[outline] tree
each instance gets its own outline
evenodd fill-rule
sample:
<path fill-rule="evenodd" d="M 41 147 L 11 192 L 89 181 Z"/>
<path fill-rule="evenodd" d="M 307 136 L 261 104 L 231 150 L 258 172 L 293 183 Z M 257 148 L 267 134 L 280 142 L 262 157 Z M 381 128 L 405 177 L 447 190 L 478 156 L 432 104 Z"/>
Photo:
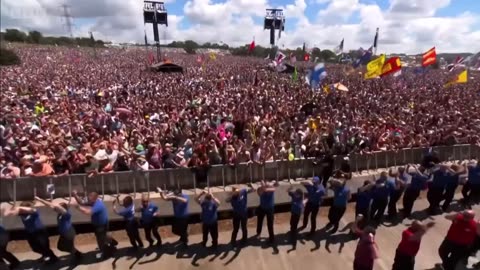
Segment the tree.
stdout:
<path fill-rule="evenodd" d="M 0 49 L 0 66 L 5 65 L 13 65 L 20 64 L 21 62 L 19 57 L 12 51 L 7 49 L 1 48 Z"/>
<path fill-rule="evenodd" d="M 320 58 L 324 61 L 329 62 L 327 61 L 332 61 L 336 58 L 336 54 L 330 50 L 326 49 L 327 50 L 322 50 L 320 53 Z"/>
<path fill-rule="evenodd" d="M 39 44 L 42 40 L 43 39 L 43 35 L 40 32 L 36 31 L 30 31 L 28 35 L 28 40 L 33 43 Z"/>
<path fill-rule="evenodd" d="M 186 40 L 184 44 L 184 47 L 185 51 L 189 54 L 195 54 L 196 51 L 199 47 L 199 45 L 195 42 L 191 40 Z"/>
<path fill-rule="evenodd" d="M 23 32 L 16 29 L 6 29 L 4 37 L 6 41 L 15 42 L 23 42 L 27 41 L 27 34 L 26 34 Z"/>

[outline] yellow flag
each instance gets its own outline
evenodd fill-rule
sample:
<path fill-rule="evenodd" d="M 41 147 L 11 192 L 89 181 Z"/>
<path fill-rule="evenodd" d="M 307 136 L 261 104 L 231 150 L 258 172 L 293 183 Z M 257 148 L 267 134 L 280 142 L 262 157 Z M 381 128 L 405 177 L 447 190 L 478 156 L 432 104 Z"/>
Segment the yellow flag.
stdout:
<path fill-rule="evenodd" d="M 364 77 L 365 79 L 369 79 L 378 77 L 382 74 L 382 70 L 385 62 L 386 57 L 383 53 L 382 55 L 375 59 L 371 61 L 367 64 L 367 72 L 366 72 Z"/>
<path fill-rule="evenodd" d="M 467 70 L 465 70 L 459 74 L 455 79 L 449 82 L 444 86 L 447 87 L 453 84 L 464 83 L 466 83 L 468 81 L 468 77 Z"/>
<path fill-rule="evenodd" d="M 216 60 L 216 54 L 213 52 L 211 52 L 210 55 L 210 60 Z"/>

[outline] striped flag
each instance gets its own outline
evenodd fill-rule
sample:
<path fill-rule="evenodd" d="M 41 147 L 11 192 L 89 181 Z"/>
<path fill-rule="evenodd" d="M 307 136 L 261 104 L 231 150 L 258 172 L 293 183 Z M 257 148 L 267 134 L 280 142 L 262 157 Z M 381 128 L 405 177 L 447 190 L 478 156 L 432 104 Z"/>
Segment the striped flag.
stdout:
<path fill-rule="evenodd" d="M 344 43 L 344 39 L 342 39 L 341 43 L 336 47 L 334 48 L 334 52 L 338 55 L 343 53 Z"/>
<path fill-rule="evenodd" d="M 422 66 L 425 67 L 433 64 L 436 63 L 436 51 L 435 47 L 433 47 L 425 53 L 423 54 L 422 59 Z"/>
<path fill-rule="evenodd" d="M 462 57 L 461 56 L 457 56 L 457 57 L 454 62 L 454 63 L 451 64 L 447 66 L 449 72 L 450 72 L 454 71 L 457 67 L 459 65 L 463 63 L 465 59 Z"/>

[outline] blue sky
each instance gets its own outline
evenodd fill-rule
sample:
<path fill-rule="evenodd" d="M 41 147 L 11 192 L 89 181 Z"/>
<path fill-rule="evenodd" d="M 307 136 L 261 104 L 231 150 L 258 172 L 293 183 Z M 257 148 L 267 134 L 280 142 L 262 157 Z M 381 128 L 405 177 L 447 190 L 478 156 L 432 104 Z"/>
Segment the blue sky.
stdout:
<path fill-rule="evenodd" d="M 162 30 L 161 36 L 166 38 L 165 42 L 190 39 L 200 42 L 224 42 L 235 46 L 249 43 L 254 35 L 257 43 L 268 47 L 268 32 L 263 31 L 263 19 L 265 8 L 272 7 L 283 7 L 287 20 L 286 29 L 278 43 L 290 47 L 298 47 L 304 42 L 330 49 L 344 38 L 346 49 L 371 46 L 376 27 L 380 28 L 379 49 L 386 52 L 420 52 L 435 46 L 442 52 L 467 51 L 478 51 L 480 42 L 480 0 L 168 0 L 165 4 L 169 14 L 169 28 Z M 144 26 L 142 22 L 142 0 L 1 0 L 1 28 L 15 27 L 25 30 L 39 30 L 47 34 L 58 35 L 65 35 L 66 31 L 59 16 L 62 12 L 59 5 L 66 3 L 70 5 L 75 25 L 74 36 L 87 36 L 89 31 L 93 31 L 96 37 L 117 42 L 141 42 L 143 38 Z M 153 36 L 149 26 L 147 36 Z M 33 10 L 37 16 L 28 16 Z"/>

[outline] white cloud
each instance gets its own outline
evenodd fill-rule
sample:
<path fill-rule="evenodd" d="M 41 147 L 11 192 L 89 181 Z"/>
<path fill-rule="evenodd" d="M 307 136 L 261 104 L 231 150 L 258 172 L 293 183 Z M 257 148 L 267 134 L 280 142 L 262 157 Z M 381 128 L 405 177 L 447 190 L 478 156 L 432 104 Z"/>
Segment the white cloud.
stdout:
<path fill-rule="evenodd" d="M 390 0 L 390 6 L 383 10 L 375 3 L 356 0 L 289 0 L 282 7 L 287 18 L 287 30 L 277 44 L 289 47 L 300 47 L 303 42 L 325 49 L 333 49 L 344 37 L 346 49 L 354 49 L 372 46 L 376 27 L 380 27 L 379 44 L 379 52 L 397 52 L 420 53 L 435 45 L 439 52 L 477 51 L 480 41 L 479 14 L 467 13 L 449 17 L 438 17 L 438 10 L 454 4 L 454 1 L 444 0 Z M 60 16 L 62 12 L 60 5 L 66 1 L 71 7 L 71 13 L 78 25 L 73 29 L 76 36 L 86 36 L 90 30 L 94 30 L 96 38 L 118 42 L 143 42 L 144 28 L 142 21 L 142 2 L 138 0 L 2 0 L 1 5 L 1 22 L 2 29 L 13 27 L 29 30 L 35 29 L 48 34 L 63 35 L 67 33 Z M 160 35 L 169 41 L 191 39 L 201 42 L 223 42 L 235 46 L 248 44 L 254 35 L 258 45 L 269 46 L 269 33 L 263 30 L 263 18 L 265 9 L 274 5 L 270 0 L 225 0 L 221 1 L 201 0 L 175 1 L 183 6 L 181 13 L 173 14 L 170 7 L 174 4 L 166 5 L 169 12 L 169 27 L 160 29 Z M 315 12 L 317 17 L 307 17 L 319 2 L 326 5 L 324 9 Z M 153 36 L 150 24 L 146 26 L 150 41 Z"/>

